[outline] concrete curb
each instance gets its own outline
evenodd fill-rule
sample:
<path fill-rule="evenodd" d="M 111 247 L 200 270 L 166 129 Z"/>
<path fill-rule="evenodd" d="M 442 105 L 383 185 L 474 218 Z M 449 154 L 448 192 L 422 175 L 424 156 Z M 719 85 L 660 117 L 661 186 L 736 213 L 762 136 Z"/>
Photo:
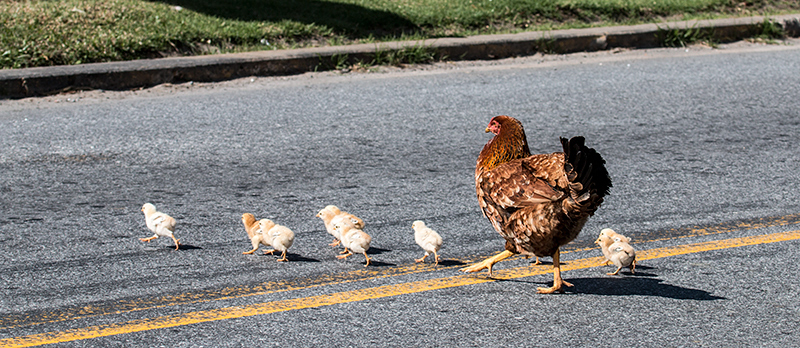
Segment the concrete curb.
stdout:
<path fill-rule="evenodd" d="M 628 26 L 562 30 L 453 38 L 443 38 L 412 42 L 393 42 L 287 50 L 265 51 L 231 54 L 141 60 L 131 61 L 5 70 L 0 70 L 0 98 L 18 98 L 51 94 L 68 90 L 87 89 L 121 90 L 190 81 L 214 82 L 250 76 L 270 76 L 296 74 L 333 68 L 333 61 L 343 59 L 349 62 L 371 61 L 377 51 L 387 52 L 422 46 L 434 50 L 437 56 L 455 60 L 495 59 L 529 55 L 539 52 L 566 53 L 621 48 L 651 48 L 659 46 L 668 32 L 694 30 L 718 42 L 729 42 L 759 35 L 765 16 L 741 18 L 674 22 Z M 788 36 L 800 37 L 800 13 L 767 18 L 783 28 Z"/>

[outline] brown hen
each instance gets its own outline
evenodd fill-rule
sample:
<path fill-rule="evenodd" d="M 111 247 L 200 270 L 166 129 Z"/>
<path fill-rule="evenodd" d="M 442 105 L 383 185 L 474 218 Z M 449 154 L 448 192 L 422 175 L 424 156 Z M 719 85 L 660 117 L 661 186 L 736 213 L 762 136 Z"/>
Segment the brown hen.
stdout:
<path fill-rule="evenodd" d="M 490 122 L 485 132 L 492 132 L 496 135 L 485 145 L 478 158 L 475 172 L 476 192 L 481 209 L 494 227 L 506 241 L 504 251 L 477 264 L 464 268 L 463 272 L 476 272 L 485 268 L 492 276 L 492 265 L 515 254 L 532 255 L 539 257 L 549 256 L 553 258 L 554 272 L 554 285 L 549 288 L 538 288 L 538 293 L 551 293 L 562 290 L 562 286 L 573 286 L 560 278 L 559 248 L 576 238 L 589 217 L 594 214 L 612 185 L 602 157 L 594 150 L 585 146 L 583 137 L 561 138 L 563 152 L 548 154 L 531 155 L 522 125 L 518 120 L 508 116 L 496 116 Z"/>

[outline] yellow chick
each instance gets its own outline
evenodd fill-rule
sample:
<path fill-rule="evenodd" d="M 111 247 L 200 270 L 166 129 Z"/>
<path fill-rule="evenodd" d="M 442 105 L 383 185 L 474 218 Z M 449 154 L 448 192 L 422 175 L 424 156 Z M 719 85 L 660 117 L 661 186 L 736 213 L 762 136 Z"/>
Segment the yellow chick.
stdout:
<path fill-rule="evenodd" d="M 603 235 L 607 236 L 613 240 L 619 239 L 620 241 L 624 241 L 628 243 L 630 243 L 631 239 L 621 234 L 616 232 L 610 228 L 606 228 L 606 229 L 601 230 L 600 234 Z"/>
<path fill-rule="evenodd" d="M 623 267 L 629 267 L 631 273 L 635 273 L 636 260 L 635 259 L 635 252 L 631 245 L 623 241 L 613 242 L 608 248 L 610 253 L 609 259 L 617 268 L 615 272 L 606 274 L 611 275 L 617 275 Z"/>
<path fill-rule="evenodd" d="M 175 238 L 173 234 L 176 223 L 175 219 L 168 215 L 157 211 L 154 205 L 146 202 L 141 209 L 145 216 L 147 228 L 155 234 L 151 237 L 147 238 L 140 238 L 140 241 L 144 242 L 148 242 L 161 236 L 167 236 L 172 238 L 175 243 L 175 249 L 178 250 L 180 245 L 178 239 Z"/>
<path fill-rule="evenodd" d="M 337 207 L 333 205 L 329 205 L 318 212 L 316 216 L 322 219 L 328 233 L 334 237 L 334 241 L 328 245 L 335 247 L 341 243 L 341 239 L 334 228 L 334 224 L 344 224 L 349 223 L 354 227 L 362 230 L 365 226 L 363 220 L 349 213 L 342 211 Z M 342 253 L 347 253 L 346 247 Z"/>
<path fill-rule="evenodd" d="M 412 224 L 412 228 L 415 232 L 414 235 L 415 241 L 425 252 L 424 257 L 414 260 L 417 262 L 423 262 L 432 252 L 435 257 L 435 264 L 438 265 L 439 259 L 438 253 L 443 241 L 441 236 L 433 230 L 427 227 L 423 221 L 416 220 Z"/>
<path fill-rule="evenodd" d="M 601 265 L 607 265 L 610 261 L 619 267 L 614 273 L 607 273 L 610 275 L 616 275 L 622 267 L 629 267 L 634 274 L 635 264 L 635 252 L 630 243 L 631 239 L 614 231 L 611 229 L 603 229 L 594 243 L 600 246 L 605 258 Z"/>
<path fill-rule="evenodd" d="M 260 229 L 265 236 L 266 239 L 273 250 L 265 251 L 265 254 L 271 254 L 277 250 L 282 253 L 281 258 L 276 261 L 280 262 L 285 262 L 289 260 L 286 258 L 288 248 L 292 246 L 295 236 L 294 232 L 285 226 L 279 225 L 268 219 L 263 219 L 259 221 Z"/>
<path fill-rule="evenodd" d="M 341 237 L 341 242 L 345 247 L 347 251 L 347 247 L 352 251 L 348 251 L 344 254 L 336 256 L 340 259 L 344 259 L 353 254 L 353 251 L 364 254 L 366 261 L 365 268 L 369 265 L 371 260 L 368 256 L 366 252 L 369 249 L 372 238 L 362 230 L 352 226 L 349 224 L 343 224 L 341 225 L 337 224 L 333 227 Z"/>
<path fill-rule="evenodd" d="M 249 237 L 253 248 L 252 250 L 243 252 L 243 254 L 252 254 L 258 249 L 260 245 L 270 245 L 258 222 L 255 218 L 253 214 L 247 213 L 242 215 L 242 221 Z"/>

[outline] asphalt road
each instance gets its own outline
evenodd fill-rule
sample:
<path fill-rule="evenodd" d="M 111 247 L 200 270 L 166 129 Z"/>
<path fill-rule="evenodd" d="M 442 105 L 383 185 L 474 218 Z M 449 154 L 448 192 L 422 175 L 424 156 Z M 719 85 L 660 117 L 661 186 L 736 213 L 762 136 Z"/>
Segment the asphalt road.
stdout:
<path fill-rule="evenodd" d="M 800 49 L 796 46 L 750 46 L 719 49 L 659 50 L 515 59 L 498 62 L 447 64 L 409 71 L 338 75 L 329 73 L 137 92 L 124 95 L 98 92 L 5 102 L 0 107 L 0 317 L 0 345 L 61 341 L 64 346 L 450 346 L 512 347 L 547 346 L 799 346 L 798 247 L 800 164 Z M 561 295 L 538 295 L 534 288 L 552 282 L 548 261 L 538 268 L 518 257 L 497 265 L 500 280 L 491 281 L 482 274 L 461 276 L 457 268 L 502 250 L 502 241 L 477 208 L 472 178 L 476 156 L 490 136 L 482 132 L 491 117 L 504 113 L 523 120 L 532 152 L 558 151 L 558 136 L 581 135 L 605 157 L 614 185 L 611 195 L 574 242 L 564 247 L 565 279 L 576 285 Z M 372 237 L 372 266 L 363 268 L 363 255 L 339 261 L 316 211 L 332 203 L 363 218 Z M 287 263 L 275 263 L 276 256 L 240 254 L 251 248 L 239 217 L 246 211 L 291 227 L 297 234 Z M 605 226 L 631 236 L 642 259 L 635 275 L 606 276 L 611 267 L 597 267 L 592 241 Z M 176 234 L 184 245 L 176 252 L 164 237 L 147 244 L 137 239 L 149 236 L 140 207 L 147 201 L 179 220 Z M 414 244 L 411 223 L 419 218 L 444 235 L 441 266 L 413 264 L 423 252 Z"/>

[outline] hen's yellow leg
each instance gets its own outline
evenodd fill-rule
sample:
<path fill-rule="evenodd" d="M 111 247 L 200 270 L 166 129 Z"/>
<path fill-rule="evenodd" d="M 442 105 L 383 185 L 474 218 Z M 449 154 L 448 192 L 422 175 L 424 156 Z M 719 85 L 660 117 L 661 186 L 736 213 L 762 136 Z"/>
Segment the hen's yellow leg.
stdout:
<path fill-rule="evenodd" d="M 572 287 L 573 285 L 565 281 L 561 278 L 560 265 L 560 252 L 558 248 L 553 256 L 554 272 L 554 283 L 553 287 L 547 288 L 537 288 L 538 293 L 546 294 L 553 293 L 557 291 L 562 291 L 562 286 Z"/>
<path fill-rule="evenodd" d="M 491 278 L 492 274 L 492 268 L 494 264 L 514 255 L 515 254 L 507 250 L 504 251 L 481 262 L 471 266 L 465 268 L 459 269 L 463 272 L 468 273 L 476 272 L 484 269 L 488 269 L 488 274 Z"/>

